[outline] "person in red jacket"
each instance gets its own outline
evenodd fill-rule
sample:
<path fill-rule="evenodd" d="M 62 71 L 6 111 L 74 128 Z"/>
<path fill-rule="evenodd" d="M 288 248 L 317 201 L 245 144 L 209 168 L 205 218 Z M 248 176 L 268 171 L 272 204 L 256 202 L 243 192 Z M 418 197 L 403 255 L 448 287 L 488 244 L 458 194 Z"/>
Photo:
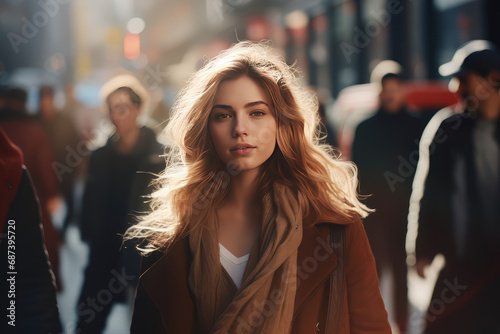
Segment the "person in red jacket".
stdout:
<path fill-rule="evenodd" d="M 59 262 L 59 250 L 61 242 L 61 237 L 60 233 L 53 224 L 52 217 L 62 202 L 59 189 L 59 183 L 53 168 L 54 159 L 47 132 L 37 121 L 28 115 L 26 110 L 27 94 L 23 89 L 17 88 L 10 88 L 6 93 L 6 105 L 4 109 L 0 110 L 0 127 L 6 134 L 14 144 L 22 150 L 24 158 L 24 162 L 31 175 L 40 205 L 41 214 L 41 218 L 44 230 L 44 239 L 45 243 L 56 279 L 58 291 L 62 290 L 62 281 L 60 277 Z"/>
<path fill-rule="evenodd" d="M 16 333 L 26 334 L 35 333 L 61 333 L 61 327 L 57 305 L 54 275 L 47 257 L 43 239 L 40 211 L 36 194 L 28 172 L 23 165 L 23 156 L 20 149 L 14 145 L 0 128 L 0 230 L 4 234 L 0 240 L 0 265 L 2 269 L 0 273 L 0 306 L 2 310 L 2 320 L 0 324 L 0 332 L 5 334 Z"/>
<path fill-rule="evenodd" d="M 153 196 L 152 212 L 128 231 L 127 238 L 145 238 L 140 247 L 144 256 L 143 273 L 139 280 L 131 328 L 131 333 L 324 333 L 391 333 L 379 288 L 374 259 L 360 218 L 367 215 L 368 209 L 358 201 L 356 193 L 356 174 L 354 164 L 331 157 L 331 146 L 319 145 L 315 130 L 319 121 L 316 99 L 300 86 L 290 67 L 266 45 L 241 41 L 212 60 L 194 75 L 176 102 L 171 120 L 166 130 L 173 144 L 166 169 L 158 181 L 160 188 Z"/>

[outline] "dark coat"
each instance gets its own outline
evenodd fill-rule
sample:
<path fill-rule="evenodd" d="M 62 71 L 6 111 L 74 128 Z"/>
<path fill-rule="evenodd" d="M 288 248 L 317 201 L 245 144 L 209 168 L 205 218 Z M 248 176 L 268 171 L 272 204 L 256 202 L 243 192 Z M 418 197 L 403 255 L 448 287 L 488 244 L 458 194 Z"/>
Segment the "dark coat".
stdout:
<path fill-rule="evenodd" d="M 0 207 L 0 216 L 3 236 L 0 240 L 0 258 L 2 262 L 0 274 L 0 306 L 4 313 L 0 328 L 0 333 L 41 333 L 45 334 L 62 332 L 57 306 L 55 282 L 44 244 L 41 223 L 40 211 L 37 198 L 28 172 L 22 165 L 22 156 L 20 152 L 12 149 L 12 144 L 7 141 L 0 129 L 0 172 L 1 186 L 0 193 L 2 200 Z M 15 301 L 15 327 L 8 324 L 13 318 L 6 317 L 11 311 L 11 301 Z M 8 281 L 12 276 L 14 280 Z"/>
<path fill-rule="evenodd" d="M 139 281 L 130 333 L 158 333 L 179 334 L 196 333 L 197 322 L 193 298 L 188 285 L 188 278 L 191 260 L 187 237 L 175 242 L 166 254 L 158 252 L 143 259 L 143 274 Z M 385 309 L 379 291 L 374 259 L 360 219 L 355 221 L 335 222 L 346 225 L 346 248 L 345 283 L 342 296 L 335 295 L 341 302 L 340 316 L 339 333 L 391 333 Z M 297 289 L 294 307 L 294 320 L 291 333 L 324 333 L 330 292 L 330 275 L 338 266 L 338 259 L 328 242 L 330 223 L 304 225 L 302 242 L 299 248 L 297 262 Z"/>
<path fill-rule="evenodd" d="M 133 282 L 138 279 L 132 275 L 129 268 L 139 267 L 140 258 L 130 258 L 124 259 L 124 254 L 120 251 L 122 243 L 122 236 L 130 225 L 135 222 L 135 212 L 132 212 L 133 203 L 140 194 L 134 193 L 134 184 L 140 172 L 149 172 L 150 160 L 156 160 L 162 152 L 161 146 L 156 140 L 156 135 L 150 128 L 142 127 L 138 139 L 133 150 L 127 154 L 123 154 L 117 150 L 115 143 L 115 134 L 110 138 L 105 146 L 95 151 L 91 156 L 82 212 L 82 239 L 89 242 L 90 248 L 89 258 L 78 306 L 79 319 L 78 328 L 83 333 L 99 333 L 104 329 L 112 304 L 116 302 L 123 302 L 127 291 L 126 287 L 133 287 Z M 101 309 L 95 313 L 88 302 L 102 291 L 108 291 L 112 292 L 110 300 L 105 303 L 101 303 Z M 113 291 L 108 289 L 110 282 L 115 281 L 117 273 L 122 275 L 121 285 Z"/>
<path fill-rule="evenodd" d="M 387 245 L 388 241 L 395 246 L 395 239 L 405 239 L 409 200 L 412 182 L 418 159 L 418 144 L 423 128 L 422 122 L 404 109 L 395 114 L 390 114 L 380 109 L 375 115 L 360 123 L 357 128 L 352 148 L 352 159 L 358 168 L 361 195 L 372 195 L 365 200 L 365 204 L 377 211 L 366 218 L 365 225 L 372 247 Z M 383 239 L 379 242 L 374 238 Z"/>
<path fill-rule="evenodd" d="M 136 184 L 138 180 L 144 178 L 144 173 L 151 172 L 152 161 L 156 161 L 162 152 L 162 147 L 156 140 L 156 134 L 150 129 L 143 126 L 140 131 L 137 143 L 133 151 L 127 154 L 122 154 L 115 148 L 114 141 L 115 136 L 111 137 L 105 146 L 95 151 L 90 158 L 89 170 L 84 195 L 81 226 L 82 232 L 82 239 L 90 243 L 91 252 L 87 271 L 92 270 L 94 276 L 102 276 L 102 272 L 108 273 L 113 268 L 120 270 L 123 264 L 119 253 L 123 235 L 126 229 L 135 221 L 133 209 L 141 194 L 136 194 L 133 190 L 138 190 Z"/>
<path fill-rule="evenodd" d="M 476 121 L 467 113 L 451 116 L 441 124 L 430 147 L 430 163 L 419 215 L 419 229 L 416 244 L 416 259 L 433 259 L 436 254 L 444 254 L 446 263 L 437 280 L 432 301 L 428 313 L 427 319 L 429 326 L 426 333 L 496 333 L 500 330 L 498 298 L 500 298 L 500 223 L 494 231 L 484 227 L 474 155 L 473 132 Z M 464 249 L 463 254 L 459 254 L 456 236 L 457 224 L 456 218 L 457 206 L 453 204 L 453 197 L 458 193 L 466 194 L 466 200 L 459 206 L 465 206 L 464 241 L 459 243 Z M 497 124 L 496 141 L 500 144 L 500 120 Z M 444 305 L 443 310 L 438 310 L 438 304 Z M 449 293 L 450 285 L 456 288 L 451 290 L 454 294 Z M 459 161 L 463 162 L 459 171 Z M 460 187 L 456 180 L 460 180 Z"/>
<path fill-rule="evenodd" d="M 147 168 L 151 165 L 150 161 L 157 158 L 162 152 L 161 145 L 157 142 L 155 133 L 150 128 L 142 127 L 135 148 L 129 154 L 121 154 L 114 146 L 115 134 L 110 138 L 105 146 L 96 150 L 91 156 L 90 160 L 86 186 L 84 194 L 81 224 L 82 239 L 94 244 L 102 243 L 111 247 L 110 235 L 114 235 L 113 244 L 119 247 L 121 240 L 117 233 L 123 234 L 133 219 L 129 214 L 136 201 L 136 194 L 131 194 L 139 172 L 150 172 Z"/>

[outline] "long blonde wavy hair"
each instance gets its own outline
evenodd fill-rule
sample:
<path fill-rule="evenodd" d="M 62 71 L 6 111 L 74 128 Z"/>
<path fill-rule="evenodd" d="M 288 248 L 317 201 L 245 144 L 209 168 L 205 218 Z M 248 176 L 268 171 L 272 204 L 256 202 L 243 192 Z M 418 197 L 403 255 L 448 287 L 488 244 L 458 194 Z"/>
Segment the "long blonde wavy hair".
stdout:
<path fill-rule="evenodd" d="M 264 164 L 259 182 L 260 195 L 267 193 L 276 181 L 282 182 L 299 198 L 305 218 L 314 222 L 320 219 L 352 219 L 356 214 L 364 218 L 370 210 L 359 201 L 357 193 L 357 170 L 353 163 L 339 160 L 333 147 L 319 143 L 317 100 L 313 94 L 300 86 L 296 70 L 286 64 L 282 58 L 274 54 L 271 47 L 266 43 L 239 42 L 212 59 L 193 75 L 186 86 L 180 93 L 172 109 L 172 116 L 165 130 L 165 134 L 170 140 L 165 169 L 155 181 L 157 189 L 152 195 L 150 206 L 152 210 L 126 231 L 125 240 L 138 238 L 143 241 L 138 248 L 144 254 L 167 246 L 215 213 L 215 209 L 223 202 L 228 189 L 227 185 L 233 171 L 220 160 L 215 151 L 208 130 L 208 120 L 220 82 L 247 76 L 252 79 L 269 93 L 274 106 L 277 125 L 277 146 L 270 158 Z"/>

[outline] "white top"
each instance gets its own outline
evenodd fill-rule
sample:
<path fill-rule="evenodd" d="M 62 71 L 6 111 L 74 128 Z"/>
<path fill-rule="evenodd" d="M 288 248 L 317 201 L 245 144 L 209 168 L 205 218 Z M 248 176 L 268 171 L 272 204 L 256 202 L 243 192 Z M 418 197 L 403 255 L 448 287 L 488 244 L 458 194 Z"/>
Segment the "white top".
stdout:
<path fill-rule="evenodd" d="M 250 254 L 247 254 L 238 258 L 229 251 L 219 242 L 220 252 L 220 261 L 222 265 L 228 273 L 239 290 L 241 286 L 243 276 Z"/>

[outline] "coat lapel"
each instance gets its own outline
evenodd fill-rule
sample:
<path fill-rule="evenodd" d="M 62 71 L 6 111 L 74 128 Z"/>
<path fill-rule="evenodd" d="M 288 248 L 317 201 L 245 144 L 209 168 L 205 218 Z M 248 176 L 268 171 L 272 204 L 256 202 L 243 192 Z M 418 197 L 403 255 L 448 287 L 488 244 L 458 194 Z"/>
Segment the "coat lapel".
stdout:
<path fill-rule="evenodd" d="M 167 253 L 151 266 L 141 277 L 142 284 L 161 314 L 162 321 L 167 333 L 183 334 L 184 333 L 193 333 L 193 328 L 195 316 L 195 308 L 188 284 L 188 278 L 191 261 L 191 256 L 188 245 L 188 238 L 186 237 L 177 242 L 169 248 Z"/>
<path fill-rule="evenodd" d="M 298 250 L 297 263 L 297 288 L 294 307 L 294 318 L 299 312 L 319 285 L 329 278 L 330 273 L 337 267 L 337 258 L 329 244 L 329 224 L 320 224 L 316 225 L 310 225 L 304 229 L 302 242 Z"/>

